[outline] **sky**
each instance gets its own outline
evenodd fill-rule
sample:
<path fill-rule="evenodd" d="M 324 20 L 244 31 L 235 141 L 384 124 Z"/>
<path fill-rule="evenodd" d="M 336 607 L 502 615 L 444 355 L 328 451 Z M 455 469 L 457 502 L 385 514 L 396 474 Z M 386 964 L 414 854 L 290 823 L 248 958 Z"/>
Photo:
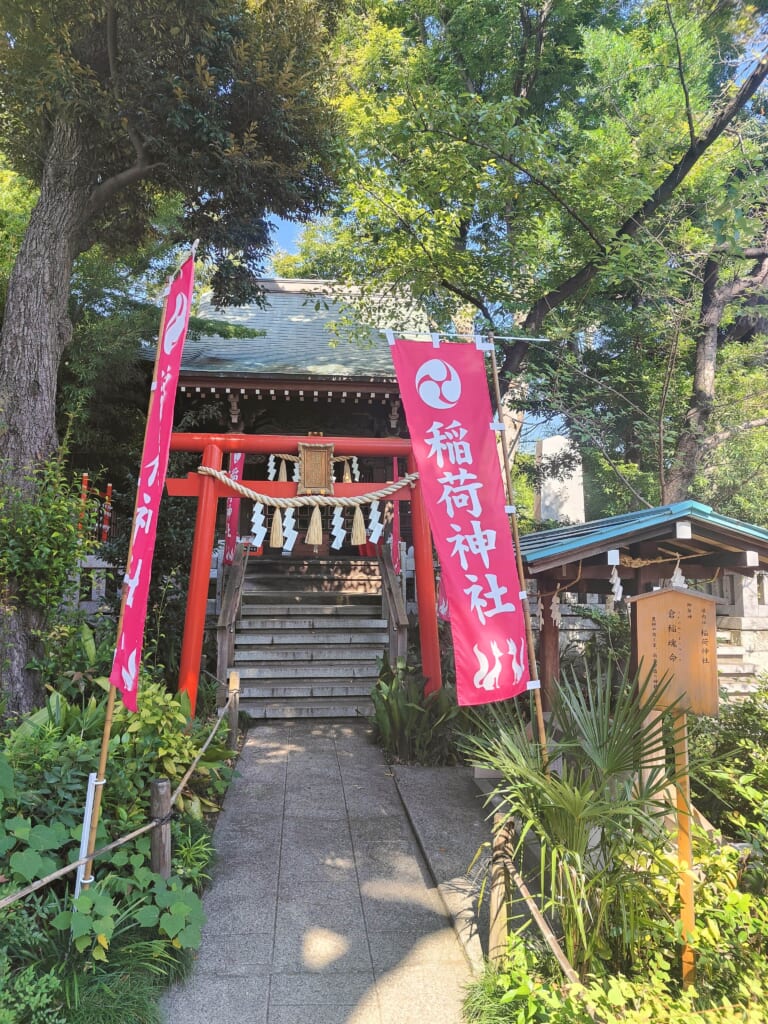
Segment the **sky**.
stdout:
<path fill-rule="evenodd" d="M 272 221 L 276 224 L 276 230 L 272 236 L 274 248 L 279 248 L 291 254 L 297 253 L 297 241 L 303 225 L 297 224 L 277 218 Z"/>

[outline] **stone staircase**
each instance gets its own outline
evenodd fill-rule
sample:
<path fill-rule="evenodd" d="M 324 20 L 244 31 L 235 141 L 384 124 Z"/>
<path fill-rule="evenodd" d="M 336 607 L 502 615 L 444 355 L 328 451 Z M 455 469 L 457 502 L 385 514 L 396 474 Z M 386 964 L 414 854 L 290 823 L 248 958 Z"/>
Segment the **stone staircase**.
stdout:
<path fill-rule="evenodd" d="M 756 685 L 760 670 L 755 664 L 745 660 L 745 650 L 740 642 L 739 631 L 718 625 L 717 634 L 717 646 L 718 674 L 720 685 L 729 695 L 738 698 L 751 693 Z"/>
<path fill-rule="evenodd" d="M 240 710 L 253 718 L 324 717 L 351 717 L 373 713 L 369 693 L 378 674 L 380 661 L 388 643 L 387 621 L 382 616 L 381 579 L 376 560 L 338 557 L 330 559 L 295 560 L 259 557 L 250 559 L 244 585 L 240 618 L 235 635 L 234 668 L 240 673 Z"/>

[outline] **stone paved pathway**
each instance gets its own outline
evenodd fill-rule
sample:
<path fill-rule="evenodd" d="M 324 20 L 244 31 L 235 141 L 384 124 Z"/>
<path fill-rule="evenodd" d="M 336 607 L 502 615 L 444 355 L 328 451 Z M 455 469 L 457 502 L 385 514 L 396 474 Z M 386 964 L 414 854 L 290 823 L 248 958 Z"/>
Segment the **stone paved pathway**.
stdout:
<path fill-rule="evenodd" d="M 218 859 L 204 900 L 207 919 L 201 949 L 189 980 L 171 990 L 164 1003 L 167 1024 L 460 1024 L 464 988 L 471 979 L 469 964 L 422 858 L 392 774 L 379 750 L 371 744 L 365 722 L 300 721 L 259 725 L 250 730 L 214 836 Z"/>

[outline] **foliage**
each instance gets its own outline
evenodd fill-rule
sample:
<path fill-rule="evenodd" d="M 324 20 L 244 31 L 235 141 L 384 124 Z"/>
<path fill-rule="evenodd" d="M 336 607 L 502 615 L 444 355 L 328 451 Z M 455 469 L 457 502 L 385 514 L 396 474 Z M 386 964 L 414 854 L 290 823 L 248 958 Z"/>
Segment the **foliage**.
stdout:
<path fill-rule="evenodd" d="M 34 487 L 33 498 L 27 489 L 5 486 L 0 493 L 0 593 L 5 601 L 21 601 L 48 614 L 57 608 L 74 583 L 79 560 L 88 548 L 89 523 L 87 510 L 81 505 L 79 488 L 67 473 L 61 458 L 53 458 L 40 465 L 28 480 Z M 0 466 L 0 479 L 4 473 Z"/>
<path fill-rule="evenodd" d="M 529 833 L 541 846 L 540 883 L 545 907 L 557 915 L 566 954 L 582 978 L 602 968 L 622 969 L 631 964 L 640 939 L 655 920 L 670 917 L 665 896 L 652 884 L 655 877 L 671 870 L 665 851 L 666 835 L 661 822 L 665 812 L 664 793 L 671 781 L 664 763 L 664 741 L 659 716 L 652 715 L 660 694 L 644 681 L 625 673 L 617 677 L 611 664 L 587 677 L 583 687 L 577 678 L 560 680 L 555 691 L 552 718 L 558 729 L 548 740 L 548 761 L 545 765 L 540 745 L 532 740 L 516 708 L 492 707 L 477 723 L 478 733 L 464 742 L 470 762 L 503 774 L 491 796 L 505 822 L 519 827 L 514 856 L 521 854 Z M 656 764 L 640 773 L 641 763 Z"/>
<path fill-rule="evenodd" d="M 595 624 L 597 628 L 590 636 L 586 642 L 584 650 L 584 658 L 591 671 L 595 671 L 600 663 L 616 665 L 619 672 L 625 671 L 630 662 L 631 646 L 631 631 L 629 617 L 621 611 L 606 611 L 587 605 L 577 605 L 576 609 L 579 615 Z"/>
<path fill-rule="evenodd" d="M 175 820 L 171 821 L 173 870 L 184 883 L 189 883 L 198 894 L 210 879 L 208 870 L 214 858 L 214 851 L 210 829 L 204 821 L 192 818 L 184 821 Z"/>
<path fill-rule="evenodd" d="M 0 321 L 4 310 L 8 277 L 26 229 L 29 215 L 37 198 L 36 191 L 26 179 L 10 170 L 4 157 L 0 155 Z"/>
<path fill-rule="evenodd" d="M 485 976 L 471 988 L 465 1003 L 465 1019 L 471 1024 L 588 1024 L 595 1020 L 605 1024 L 648 1024 L 710 1024 L 715 1011 L 718 1024 L 760 1024 L 765 1018 L 768 997 L 759 975 L 754 978 L 751 999 L 741 1002 L 724 1001 L 715 1006 L 699 1009 L 694 988 L 687 993 L 677 990 L 666 969 L 660 966 L 648 981 L 631 980 L 621 975 L 591 981 L 583 986 L 570 986 L 549 980 L 519 959 L 510 959 L 510 963 L 498 971 L 488 970 Z"/>
<path fill-rule="evenodd" d="M 267 208 L 282 216 L 307 216 L 321 204 L 328 185 L 333 141 L 328 109 L 318 88 L 326 11 L 314 3 L 244 5 L 234 2 L 158 3 L 148 0 L 118 9 L 79 2 L 54 11 L 38 4 L 6 3 L 3 29 L 15 43 L 3 49 L 0 65 L 1 82 L 0 131 L 11 166 L 38 182 L 54 139 L 53 125 L 72 125 L 77 131 L 76 161 L 95 183 L 90 245 L 99 235 L 111 249 L 131 247 L 151 232 L 157 202 L 170 192 L 182 196 L 183 216 L 180 237 L 199 238 L 217 267 L 212 283 L 217 296 L 231 295 L 242 301 L 252 284 L 253 271 L 268 241 Z M 238 261 L 225 254 L 240 252 Z"/>
<path fill-rule="evenodd" d="M 632 970 L 623 974 L 609 973 L 586 979 L 583 986 L 570 986 L 557 977 L 555 966 L 536 947 L 529 935 L 511 935 L 505 961 L 500 970 L 489 970 L 469 992 L 465 1007 L 467 1021 L 485 1024 L 584 1021 L 595 1019 L 611 1024 L 615 1021 L 660 1021 L 676 1024 L 710 1020 L 715 1011 L 721 1021 L 763 1021 L 768 1004 L 763 965 L 768 934 L 768 900 L 740 890 L 741 860 L 739 851 L 729 846 L 721 848 L 700 836 L 697 840 L 696 908 L 698 925 L 692 938 L 696 956 L 696 986 L 683 992 L 679 969 L 679 923 L 665 914 L 649 921 L 647 932 L 641 936 Z M 675 871 L 652 879 L 660 897 L 675 906 Z"/>
<path fill-rule="evenodd" d="M 5 801 L 3 820 L 0 824 L 0 854 L 7 877 L 21 885 L 40 877 L 72 860 L 79 843 L 83 802 L 88 776 L 98 762 L 104 719 L 104 702 L 94 696 L 82 697 L 76 706 L 56 692 L 49 697 L 46 707 L 25 719 L 6 739 L 4 756 L 0 762 L 0 795 Z M 132 714 L 121 706 L 115 709 L 109 756 L 109 776 L 103 792 L 99 840 L 104 842 L 146 822 L 151 779 L 169 777 L 172 786 L 178 783 L 198 752 L 206 727 L 201 724 L 190 727 L 180 699 L 144 677 L 140 682 L 139 712 Z M 205 811 L 217 808 L 215 798 L 223 792 L 231 773 L 225 762 L 231 751 L 214 743 L 209 746 L 177 805 L 187 819 L 201 820 Z M 128 862 L 119 850 L 105 859 L 106 868 L 97 867 L 97 876 L 110 867 L 123 868 Z M 187 870 L 195 884 L 203 868 L 198 856 L 195 867 Z"/>
<path fill-rule="evenodd" d="M 65 1018 L 60 1012 L 60 982 L 53 969 L 43 972 L 34 964 L 14 973 L 5 947 L 0 947 L 0 1024 L 65 1024 Z"/>
<path fill-rule="evenodd" d="M 718 718 L 698 717 L 692 719 L 689 744 L 690 748 L 693 800 L 706 817 L 726 834 L 747 844 L 750 852 L 746 873 L 751 885 L 761 891 L 768 891 L 768 764 L 765 753 L 768 748 L 768 680 L 763 679 L 754 692 L 738 700 L 722 699 Z"/>
<path fill-rule="evenodd" d="M 140 865 L 131 877 L 132 893 L 115 899 L 99 885 L 84 892 L 75 900 L 68 895 L 61 897 L 50 891 L 23 904 L 16 903 L 2 913 L 4 930 L 12 940 L 9 950 L 15 978 L 32 972 L 43 979 L 51 978 L 57 994 L 56 1005 L 64 1011 L 67 1022 L 89 1019 L 97 999 L 124 1007 L 126 1014 L 136 1011 L 136 1020 L 156 1021 L 156 997 L 165 980 L 183 974 L 186 962 L 185 948 L 199 945 L 203 911 L 198 897 L 175 878 L 167 882 Z M 127 985 L 136 992 L 122 994 Z"/>
<path fill-rule="evenodd" d="M 394 759 L 400 762 L 428 765 L 455 764 L 458 758 L 456 743 L 457 733 L 462 728 L 464 713 L 457 705 L 453 688 L 447 685 L 424 696 L 425 679 L 418 668 L 408 666 L 403 658 L 393 667 L 385 660 L 371 695 L 374 707 L 373 727 L 375 741 Z"/>
<path fill-rule="evenodd" d="M 349 166 L 337 215 L 306 234 L 290 272 L 333 276 L 363 286 L 365 299 L 388 307 L 405 291 L 419 301 L 441 329 L 450 330 L 470 312 L 474 328 L 495 330 L 502 367 L 515 375 L 527 358 L 526 382 L 514 385 L 516 402 L 564 428 L 582 452 L 590 454 L 597 477 L 594 515 L 695 495 L 711 496 L 714 479 L 735 498 L 726 458 L 740 451 L 738 426 L 762 429 L 753 345 L 764 349 L 765 319 L 760 290 L 765 282 L 765 124 L 761 104 L 738 90 L 749 80 L 756 89 L 765 78 L 763 16 L 757 6 L 647 1 L 632 4 L 552 3 L 524 6 L 506 0 L 391 3 L 369 0 L 344 17 L 336 46 L 341 80 L 339 103 L 350 138 Z M 757 486 L 746 503 L 759 508 Z M 520 339 L 545 333 L 547 341 Z"/>
<path fill-rule="evenodd" d="M 15 1016 L 6 1017 L 11 1024 L 57 1024 L 111 1020 L 98 1003 L 118 1007 L 134 1021 L 159 1024 L 157 997 L 162 986 L 184 970 L 187 952 L 200 944 L 203 913 L 199 896 L 213 852 L 202 810 L 213 808 L 229 777 L 226 748 L 211 745 L 182 798 L 180 816 L 174 822 L 173 876 L 167 881 L 150 870 L 150 838 L 144 834 L 99 859 L 94 866 L 95 883 L 75 898 L 68 879 L 51 884 L 40 894 L 3 910 L 0 923 L 6 959 L 0 954 L 0 982 L 7 975 L 5 986 Z M 65 680 L 75 701 L 52 691 L 45 707 L 25 718 L 6 736 L 0 758 L 0 889 L 5 893 L 46 875 L 76 858 L 82 825 L 82 807 L 88 773 L 96 767 L 104 721 L 103 679 L 92 674 L 99 649 L 87 633 L 81 638 L 87 651 L 85 671 L 70 673 Z M 97 847 L 147 821 L 149 780 L 165 774 L 177 782 L 197 753 L 207 726 L 191 725 L 182 700 L 145 676 L 141 679 L 140 712 L 134 715 L 116 707 Z M 5 1024 L 3 994 L 0 988 L 0 1020 Z M 115 1021 L 129 1019 L 116 1013 Z M 121 995 L 128 983 L 130 995 Z"/>

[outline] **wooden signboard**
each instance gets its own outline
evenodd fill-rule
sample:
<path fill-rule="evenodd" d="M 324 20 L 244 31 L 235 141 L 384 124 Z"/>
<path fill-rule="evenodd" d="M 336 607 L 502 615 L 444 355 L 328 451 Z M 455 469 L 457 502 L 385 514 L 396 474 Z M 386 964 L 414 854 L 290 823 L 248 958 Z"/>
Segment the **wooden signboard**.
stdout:
<path fill-rule="evenodd" d="M 636 664 L 642 664 L 645 672 L 652 668 L 652 683 L 655 687 L 666 676 L 671 678 L 660 704 L 663 708 L 680 698 L 679 710 L 714 716 L 718 714 L 719 691 L 716 650 L 716 597 L 683 588 L 665 588 L 628 599 L 632 606 L 632 631 Z"/>

